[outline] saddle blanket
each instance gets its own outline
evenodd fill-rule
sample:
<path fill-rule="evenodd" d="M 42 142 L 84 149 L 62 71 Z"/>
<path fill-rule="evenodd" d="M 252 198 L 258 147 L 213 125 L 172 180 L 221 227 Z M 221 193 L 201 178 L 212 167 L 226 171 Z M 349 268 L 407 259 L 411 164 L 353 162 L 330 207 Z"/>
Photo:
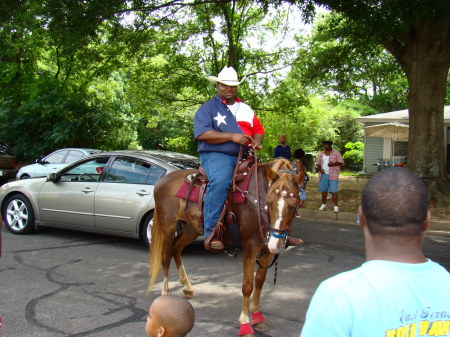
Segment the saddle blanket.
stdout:
<path fill-rule="evenodd" d="M 181 186 L 175 196 L 183 199 L 186 200 L 190 185 L 189 181 L 185 181 Z M 198 202 L 199 198 L 200 191 L 200 187 L 193 186 L 190 193 L 189 198 L 189 202 Z M 240 192 L 236 191 L 232 193 L 232 198 L 233 204 L 241 204 L 245 202 L 246 198 Z M 247 191 L 250 179 L 246 179 L 240 187 L 242 190 Z M 205 189 L 205 194 L 207 193 L 207 189 Z"/>

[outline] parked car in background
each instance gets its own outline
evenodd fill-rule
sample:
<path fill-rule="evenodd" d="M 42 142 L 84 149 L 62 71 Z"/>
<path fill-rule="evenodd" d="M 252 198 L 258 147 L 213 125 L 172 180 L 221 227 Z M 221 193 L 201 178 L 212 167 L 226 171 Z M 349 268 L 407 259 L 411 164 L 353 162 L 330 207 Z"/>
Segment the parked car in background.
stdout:
<path fill-rule="evenodd" d="M 25 179 L 37 177 L 44 177 L 51 173 L 56 172 L 65 167 L 71 163 L 79 159 L 87 156 L 92 154 L 101 152 L 101 150 L 94 149 L 76 148 L 65 148 L 53 152 L 41 158 L 37 159 L 35 164 L 28 165 L 21 168 L 19 170 L 17 173 L 17 179 Z"/>
<path fill-rule="evenodd" d="M 200 160 L 196 157 L 173 152 L 159 151 L 116 151 L 96 153 L 81 159 L 54 173 L 45 178 L 39 178 L 13 181 L 0 187 L 0 207 L 4 224 L 14 234 L 29 234 L 40 226 L 55 227 L 142 239 L 147 246 L 150 242 L 153 211 L 155 207 L 153 193 L 155 183 L 166 174 L 181 169 L 198 168 Z"/>
<path fill-rule="evenodd" d="M 17 172 L 16 165 L 16 158 L 8 145 L 0 141 L 0 185 L 4 184 L 15 177 Z"/>

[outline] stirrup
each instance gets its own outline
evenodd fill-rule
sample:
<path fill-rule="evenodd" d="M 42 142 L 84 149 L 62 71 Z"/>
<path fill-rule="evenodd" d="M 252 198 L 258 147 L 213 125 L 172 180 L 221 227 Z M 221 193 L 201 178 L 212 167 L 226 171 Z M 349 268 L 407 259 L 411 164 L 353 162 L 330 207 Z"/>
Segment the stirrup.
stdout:
<path fill-rule="evenodd" d="M 204 243 L 204 248 L 209 251 L 212 252 L 216 253 L 220 252 L 224 249 L 224 245 L 223 244 L 220 240 L 216 238 L 216 227 L 206 239 Z"/>

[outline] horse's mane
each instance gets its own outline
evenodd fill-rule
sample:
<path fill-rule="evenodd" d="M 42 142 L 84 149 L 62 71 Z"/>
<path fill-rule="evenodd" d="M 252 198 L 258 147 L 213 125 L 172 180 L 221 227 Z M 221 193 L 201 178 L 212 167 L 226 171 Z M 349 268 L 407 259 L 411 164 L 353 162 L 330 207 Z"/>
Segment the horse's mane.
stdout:
<path fill-rule="evenodd" d="M 272 171 L 276 172 L 283 169 L 285 170 L 289 170 L 293 171 L 293 168 L 289 160 L 282 158 L 278 158 L 266 164 L 269 165 Z"/>
<path fill-rule="evenodd" d="M 279 177 L 271 183 L 269 188 L 268 193 L 272 192 L 277 189 L 281 190 L 285 189 L 291 185 L 292 183 L 290 178 L 294 172 L 294 170 L 289 160 L 280 158 L 267 163 L 262 165 L 269 167 L 268 168 L 272 171 L 274 175 Z"/>

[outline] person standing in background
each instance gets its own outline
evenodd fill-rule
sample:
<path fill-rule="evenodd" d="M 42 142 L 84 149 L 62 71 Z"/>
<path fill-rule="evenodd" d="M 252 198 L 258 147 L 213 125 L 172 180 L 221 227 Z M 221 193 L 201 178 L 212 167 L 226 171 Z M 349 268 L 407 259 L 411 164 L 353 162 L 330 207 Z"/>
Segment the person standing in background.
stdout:
<path fill-rule="evenodd" d="M 323 141 L 323 151 L 317 158 L 316 163 L 319 174 L 319 184 L 318 188 L 319 192 L 322 192 L 322 204 L 318 210 L 322 211 L 326 209 L 326 202 L 329 191 L 331 193 L 334 206 L 333 210 L 335 213 L 339 213 L 338 198 L 338 182 L 340 170 L 340 166 L 343 165 L 343 160 L 340 152 L 332 148 L 333 143 L 330 141 Z"/>
<path fill-rule="evenodd" d="M 273 157 L 274 159 L 279 158 L 284 158 L 290 160 L 291 155 L 291 151 L 290 147 L 286 145 L 286 141 L 287 141 L 286 135 L 282 134 L 279 139 L 280 144 L 275 148 Z"/>
<path fill-rule="evenodd" d="M 303 208 L 307 197 L 306 196 L 306 186 L 309 179 L 308 175 L 306 173 L 306 168 L 303 163 L 302 158 L 306 157 L 305 156 L 305 153 L 303 149 L 296 149 L 294 152 L 294 158 L 295 158 L 292 163 L 295 172 L 298 174 L 302 172 L 305 172 L 305 178 L 303 183 L 299 186 L 299 190 L 300 198 L 299 208 Z M 299 214 L 297 217 L 300 218 Z"/>

